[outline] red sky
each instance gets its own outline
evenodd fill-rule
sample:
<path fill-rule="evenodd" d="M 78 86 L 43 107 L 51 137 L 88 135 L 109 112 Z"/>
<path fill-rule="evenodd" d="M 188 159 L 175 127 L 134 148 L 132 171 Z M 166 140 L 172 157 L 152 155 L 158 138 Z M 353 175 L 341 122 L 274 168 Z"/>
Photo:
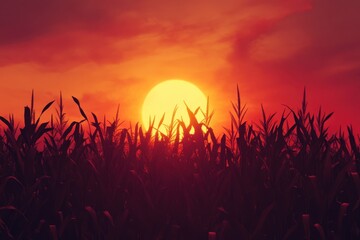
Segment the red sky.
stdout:
<path fill-rule="evenodd" d="M 174 78 L 188 80 L 199 86 L 210 99 L 210 103 L 215 110 L 214 125 L 226 125 L 231 100 L 235 100 L 237 83 L 240 88 L 242 99 L 248 106 L 248 120 L 258 122 L 256 116 L 261 112 L 261 102 L 268 112 L 276 111 L 280 114 L 284 108 L 283 103 L 296 109 L 300 106 L 303 88 L 307 88 L 309 107 L 314 110 L 321 105 L 326 112 L 335 112 L 331 122 L 334 126 L 353 124 L 356 129 L 360 129 L 360 25 L 360 0 L 324 0 L 312 1 L 290 0 L 172 0 L 35 0 L 31 1 L 11 0 L 1 0 L 0 5 L 0 115 L 15 114 L 16 119 L 21 119 L 23 107 L 29 103 L 31 89 L 35 89 L 35 99 L 38 112 L 48 102 L 57 98 L 61 90 L 70 116 L 80 114 L 75 111 L 71 96 L 76 96 L 86 111 L 113 116 L 119 103 L 122 120 L 140 122 L 140 110 L 143 99 L 152 86 L 161 81 Z"/>

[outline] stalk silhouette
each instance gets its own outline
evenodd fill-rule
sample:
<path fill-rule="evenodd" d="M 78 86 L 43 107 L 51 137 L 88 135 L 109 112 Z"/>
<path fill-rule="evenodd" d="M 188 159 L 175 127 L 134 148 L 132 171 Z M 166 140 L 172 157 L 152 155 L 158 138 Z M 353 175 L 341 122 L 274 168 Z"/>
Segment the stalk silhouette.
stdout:
<path fill-rule="evenodd" d="M 360 164 L 359 137 L 355 136 L 351 127 L 347 127 L 347 133 L 330 134 L 325 124 L 332 114 L 325 114 L 321 110 L 315 115 L 308 112 L 305 92 L 300 111 L 290 109 L 277 120 L 275 114 L 267 115 L 262 107 L 263 116 L 259 125 L 253 126 L 244 121 L 246 107 L 241 105 L 239 88 L 237 90 L 237 99 L 230 114 L 230 126 L 220 138 L 216 136 L 210 125 L 212 114 L 207 107 L 202 123 L 197 121 L 194 113 L 188 109 L 190 123 L 187 127 L 184 122 L 172 120 L 167 133 L 159 133 L 153 121 L 147 131 L 137 124 L 130 128 L 122 128 L 118 111 L 115 120 L 100 122 L 95 113 L 86 114 L 77 98 L 72 97 L 84 120 L 70 122 L 66 120 L 61 93 L 55 117 L 48 122 L 41 122 L 41 115 L 53 105 L 50 101 L 43 109 L 39 117 L 35 118 L 34 97 L 32 93 L 31 107 L 24 108 L 24 127 L 16 127 L 12 116 L 7 119 L 0 116 L 2 127 L 0 139 L 0 239 L 7 239 L 329 239 L 358 239 L 360 235 Z"/>

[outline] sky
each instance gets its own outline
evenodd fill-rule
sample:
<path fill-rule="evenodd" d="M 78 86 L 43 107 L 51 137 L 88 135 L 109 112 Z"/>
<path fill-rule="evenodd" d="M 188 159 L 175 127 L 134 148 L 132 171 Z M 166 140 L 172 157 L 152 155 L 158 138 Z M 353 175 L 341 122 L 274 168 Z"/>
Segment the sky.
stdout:
<path fill-rule="evenodd" d="M 295 110 L 300 107 L 304 88 L 306 88 L 310 111 L 317 111 L 320 106 L 326 113 L 335 112 L 329 123 L 336 128 L 352 124 L 356 130 L 360 130 L 360 13 L 360 0 L 222 0 L 150 0 L 0 0 L 0 115 L 5 116 L 12 112 L 19 121 L 22 117 L 23 106 L 30 104 L 31 90 L 35 91 L 35 107 L 40 111 L 47 102 L 58 99 L 61 91 L 63 96 L 68 118 L 81 117 L 71 97 L 76 96 L 87 113 L 93 112 L 101 116 L 106 114 L 111 120 L 120 104 L 120 119 L 134 123 L 140 120 L 141 105 L 148 91 L 159 82 L 169 79 L 183 79 L 196 84 L 210 99 L 210 105 L 215 111 L 213 125 L 224 126 L 229 122 L 228 113 L 231 108 L 231 101 L 236 101 L 236 85 L 240 88 L 242 102 L 247 104 L 248 111 L 246 119 L 257 124 L 262 104 L 268 113 L 277 112 L 279 118 L 286 104 Z"/>

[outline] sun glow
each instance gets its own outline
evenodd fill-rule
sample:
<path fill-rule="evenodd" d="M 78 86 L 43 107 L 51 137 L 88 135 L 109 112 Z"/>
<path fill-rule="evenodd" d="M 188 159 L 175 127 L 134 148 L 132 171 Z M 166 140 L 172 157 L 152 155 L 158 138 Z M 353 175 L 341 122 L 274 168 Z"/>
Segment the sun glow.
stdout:
<path fill-rule="evenodd" d="M 159 130 L 163 133 L 167 133 L 166 126 L 170 125 L 174 109 L 176 108 L 175 120 L 183 120 L 186 126 L 189 124 L 190 120 L 187 112 L 186 105 L 188 106 L 190 110 L 194 112 L 199 106 L 202 111 L 206 111 L 207 99 L 203 92 L 195 85 L 189 82 L 182 80 L 167 80 L 156 85 L 149 91 L 143 103 L 142 110 L 142 118 L 143 124 L 147 130 L 148 129 L 150 120 L 152 121 L 155 117 L 155 122 L 154 127 L 158 127 L 159 122 L 164 114 L 165 112 L 163 123 Z M 203 114 L 199 110 L 196 116 L 199 123 L 203 118 Z"/>

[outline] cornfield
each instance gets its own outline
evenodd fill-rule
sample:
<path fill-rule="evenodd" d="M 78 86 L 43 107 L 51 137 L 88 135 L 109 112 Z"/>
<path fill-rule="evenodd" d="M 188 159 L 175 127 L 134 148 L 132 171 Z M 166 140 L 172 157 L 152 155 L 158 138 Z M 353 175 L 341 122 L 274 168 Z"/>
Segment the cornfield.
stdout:
<path fill-rule="evenodd" d="M 147 131 L 138 124 L 129 128 L 122 127 L 118 113 L 113 121 L 101 120 L 93 113 L 85 113 L 78 99 L 73 97 L 83 120 L 70 122 L 66 117 L 61 94 L 56 106 L 51 102 L 44 107 L 39 116 L 35 116 L 33 94 L 30 106 L 24 107 L 24 120 L 20 127 L 11 115 L 8 119 L 1 116 L 0 153 L 0 239 L 210 239 L 360 239 L 360 161 L 359 138 L 349 126 L 345 132 L 329 133 L 326 123 L 332 114 L 325 114 L 321 110 L 316 114 L 308 113 L 305 92 L 301 107 L 296 111 L 288 107 L 278 120 L 275 114 L 267 115 L 262 108 L 263 117 L 258 125 L 248 124 L 245 120 L 246 108 L 241 104 L 239 91 L 237 88 L 237 99 L 232 105 L 229 128 L 225 129 L 225 134 L 217 136 L 210 126 L 212 114 L 206 111 L 202 122 L 196 121 L 195 114 L 200 110 L 188 111 L 191 122 L 186 126 L 184 122 L 173 120 L 165 133 L 157 131 L 153 121 Z M 42 121 L 43 113 L 51 108 L 56 108 L 56 115 L 47 121 Z"/>

